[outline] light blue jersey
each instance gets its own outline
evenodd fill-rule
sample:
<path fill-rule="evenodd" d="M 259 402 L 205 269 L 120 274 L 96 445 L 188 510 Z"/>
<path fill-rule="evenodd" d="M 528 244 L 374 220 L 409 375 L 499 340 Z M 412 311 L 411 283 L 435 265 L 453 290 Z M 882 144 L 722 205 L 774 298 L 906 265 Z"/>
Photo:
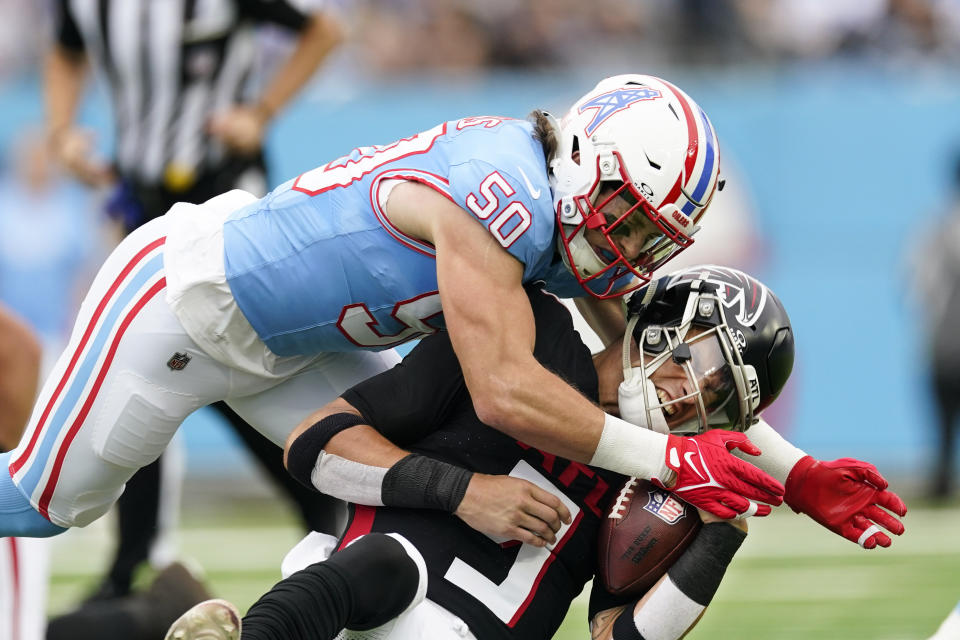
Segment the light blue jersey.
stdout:
<path fill-rule="evenodd" d="M 383 182 L 392 179 L 414 180 L 432 187 L 475 216 L 502 246 L 524 264 L 523 282 L 546 281 L 548 290 L 563 297 L 584 295 L 584 290 L 558 257 L 556 246 L 556 222 L 542 147 L 528 122 L 494 117 L 476 117 L 443 123 L 427 131 L 385 146 L 363 147 L 285 183 L 260 200 L 233 213 L 224 224 L 225 275 L 239 307 L 264 343 L 277 355 L 287 356 L 370 348 L 385 349 L 443 328 L 434 247 L 402 233 L 391 224 L 381 206 Z"/>

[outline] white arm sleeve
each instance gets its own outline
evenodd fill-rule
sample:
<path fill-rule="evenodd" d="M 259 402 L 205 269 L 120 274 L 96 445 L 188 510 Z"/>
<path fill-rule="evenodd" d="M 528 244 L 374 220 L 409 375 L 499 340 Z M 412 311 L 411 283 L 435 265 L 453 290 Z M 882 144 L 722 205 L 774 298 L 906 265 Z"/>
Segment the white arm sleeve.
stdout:
<path fill-rule="evenodd" d="M 790 471 L 801 458 L 807 455 L 804 451 L 798 448 L 786 440 L 761 418 L 758 422 L 745 431 L 745 435 L 762 451 L 761 456 L 752 456 L 735 449 L 734 454 L 771 475 L 779 481 L 784 484 Z"/>
<path fill-rule="evenodd" d="M 383 479 L 389 469 L 363 464 L 321 451 L 311 475 L 311 482 L 317 490 L 328 495 L 353 503 L 371 506 L 383 506 L 381 491 Z"/>
<path fill-rule="evenodd" d="M 650 593 L 647 600 L 641 607 L 639 612 L 634 614 L 634 625 L 645 640 L 677 640 L 696 624 L 706 607 L 697 603 L 681 591 L 667 575 Z"/>
<path fill-rule="evenodd" d="M 609 414 L 605 414 L 605 422 L 599 443 L 589 465 L 631 476 L 647 479 L 657 478 L 666 483 L 667 478 L 672 478 L 672 473 L 665 463 L 667 436 L 632 424 Z"/>

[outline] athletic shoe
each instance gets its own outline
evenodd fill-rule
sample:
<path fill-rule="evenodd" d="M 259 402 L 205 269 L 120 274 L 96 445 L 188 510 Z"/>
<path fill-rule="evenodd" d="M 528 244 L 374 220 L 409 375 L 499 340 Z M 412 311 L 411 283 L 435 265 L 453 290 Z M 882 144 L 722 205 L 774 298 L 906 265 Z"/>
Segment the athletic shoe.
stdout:
<path fill-rule="evenodd" d="M 126 640 L 157 640 L 163 637 L 174 621 L 194 605 L 211 598 L 203 584 L 181 563 L 173 563 L 157 574 L 149 588 L 128 596 L 85 602 L 78 609 L 50 620 L 47 627 L 46 640 L 101 640 L 105 638 L 122 638 Z"/>
<path fill-rule="evenodd" d="M 160 638 L 175 620 L 195 605 L 213 598 L 205 586 L 185 565 L 179 562 L 174 562 L 157 574 L 150 586 L 140 597 L 148 604 L 150 612 L 149 637 Z"/>
<path fill-rule="evenodd" d="M 239 640 L 241 629 L 241 617 L 237 608 L 228 601 L 220 599 L 212 599 L 200 603 L 194 606 L 173 623 L 166 635 L 164 640 Z"/>

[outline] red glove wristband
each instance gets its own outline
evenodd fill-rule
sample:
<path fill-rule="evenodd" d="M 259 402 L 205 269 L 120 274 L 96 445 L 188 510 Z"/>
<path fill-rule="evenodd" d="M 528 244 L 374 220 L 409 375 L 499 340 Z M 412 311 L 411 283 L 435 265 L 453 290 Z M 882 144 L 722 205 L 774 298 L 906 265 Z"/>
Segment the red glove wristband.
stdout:
<path fill-rule="evenodd" d="M 798 461 L 790 471 L 786 479 L 785 484 L 784 502 L 796 513 L 806 513 L 805 509 L 804 496 L 802 488 L 805 477 L 810 468 L 818 462 L 811 455 L 806 455 Z"/>

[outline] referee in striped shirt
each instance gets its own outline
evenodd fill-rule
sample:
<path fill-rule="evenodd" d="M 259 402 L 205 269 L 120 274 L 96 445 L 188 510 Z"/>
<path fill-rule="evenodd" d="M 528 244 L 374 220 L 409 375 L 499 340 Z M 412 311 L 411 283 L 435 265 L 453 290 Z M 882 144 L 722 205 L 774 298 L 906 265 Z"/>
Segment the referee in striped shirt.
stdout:
<path fill-rule="evenodd" d="M 57 158 L 79 179 L 93 186 L 108 186 L 119 180 L 142 211 L 126 215 L 127 231 L 164 213 L 177 201 L 200 202 L 237 186 L 258 186 L 253 193 L 265 190 L 261 149 L 264 131 L 274 115 L 300 89 L 340 38 L 339 24 L 325 13 L 303 14 L 285 0 L 56 0 L 55 42 L 46 62 L 45 83 L 50 143 Z M 110 86 L 116 133 L 115 160 L 109 165 L 94 159 L 91 134 L 74 126 L 73 117 L 83 90 L 88 59 L 104 74 Z M 272 23 L 299 32 L 296 48 L 258 97 L 245 102 L 245 91 L 255 63 L 255 27 L 258 23 Z"/>
<path fill-rule="evenodd" d="M 56 158 L 77 178 L 91 186 L 114 188 L 111 210 L 127 232 L 164 213 L 177 201 L 198 203 L 236 187 L 261 196 L 267 187 L 261 143 L 268 123 L 309 78 L 341 37 L 340 24 L 324 11 L 306 14 L 284 0 L 55 0 L 55 39 L 45 65 L 48 140 Z M 94 596 L 78 611 L 51 622 L 47 637 L 77 637 L 78 627 L 96 638 L 98 621 L 107 621 L 117 632 L 117 618 L 99 614 L 106 601 L 122 601 L 130 594 L 133 572 L 146 559 L 158 531 L 160 460 L 134 475 L 118 503 L 119 541 L 113 565 Z M 280 482 L 296 502 L 308 528 L 329 532 L 335 525 L 334 508 L 294 482 L 282 468 L 282 451 L 247 425 L 222 402 L 217 407 L 276 481 Z M 109 164 L 95 158 L 91 133 L 74 125 L 74 115 L 83 92 L 88 63 L 100 70 L 110 86 L 116 134 L 115 157 Z M 255 65 L 255 26 L 266 23 L 276 24 L 297 33 L 296 46 L 266 84 L 261 94 L 246 100 L 246 89 Z M 160 637 L 179 612 L 171 611 L 172 619 L 158 622 Z"/>

